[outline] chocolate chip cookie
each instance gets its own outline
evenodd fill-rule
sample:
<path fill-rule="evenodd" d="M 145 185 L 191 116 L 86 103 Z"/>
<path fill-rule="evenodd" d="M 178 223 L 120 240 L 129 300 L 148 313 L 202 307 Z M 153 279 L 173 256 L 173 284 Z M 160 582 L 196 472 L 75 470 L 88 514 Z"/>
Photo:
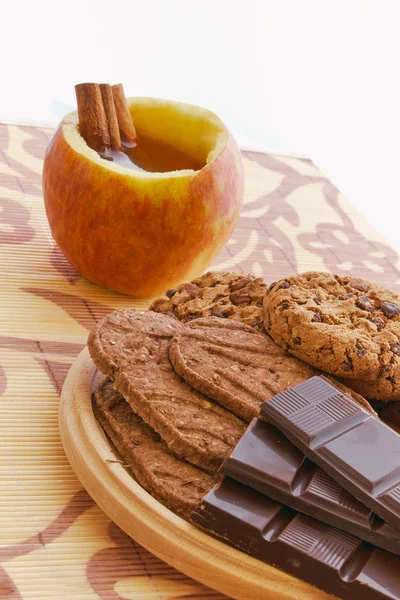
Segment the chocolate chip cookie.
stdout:
<path fill-rule="evenodd" d="M 160 437 L 134 413 L 130 406 L 120 394 L 114 389 L 110 380 L 104 380 L 94 393 L 93 409 L 96 417 L 124 460 L 127 464 L 138 483 L 156 499 L 175 512 L 187 518 L 201 501 L 203 497 L 221 478 L 217 475 L 211 476 L 200 469 L 176 457 L 167 447 Z"/>
<path fill-rule="evenodd" d="M 283 391 L 309 378 L 321 374 L 316 369 L 289 355 L 268 336 L 244 324 L 234 321 L 210 317 L 192 321 L 189 326 L 181 329 L 173 338 L 170 345 L 169 356 L 175 370 L 192 387 L 205 394 L 248 422 L 258 416 L 262 402 Z M 352 398 L 370 412 L 374 414 L 367 400 L 351 391 Z M 348 388 L 335 381 L 331 381 L 346 393 L 350 393 Z"/>
<path fill-rule="evenodd" d="M 112 313 L 101 320 L 89 334 L 88 348 L 93 361 L 97 368 L 113 381 L 114 386 L 124 397 L 139 416 L 161 436 L 170 450 L 178 456 L 214 474 L 222 462 L 246 429 L 246 423 L 216 403 L 192 389 L 176 374 L 169 360 L 169 346 L 171 338 L 186 326 L 173 318 L 152 312 L 131 309 Z"/>
<path fill-rule="evenodd" d="M 366 381 L 392 378 L 400 380 L 400 298 L 389 290 L 361 279 L 320 272 L 310 272 L 286 278 L 270 286 L 264 299 L 263 310 L 264 325 L 271 336 L 278 344 L 295 356 L 316 367 L 340 377 Z M 361 393 L 365 391 L 364 387 L 356 385 L 355 390 Z"/>
<path fill-rule="evenodd" d="M 262 303 L 267 287 L 263 279 L 252 276 L 226 272 L 209 272 L 189 283 L 182 284 L 175 289 L 168 290 L 164 296 L 155 300 L 150 306 L 150 310 L 163 313 L 175 317 L 181 321 L 186 322 L 206 316 L 213 316 L 238 320 L 262 331 Z"/>

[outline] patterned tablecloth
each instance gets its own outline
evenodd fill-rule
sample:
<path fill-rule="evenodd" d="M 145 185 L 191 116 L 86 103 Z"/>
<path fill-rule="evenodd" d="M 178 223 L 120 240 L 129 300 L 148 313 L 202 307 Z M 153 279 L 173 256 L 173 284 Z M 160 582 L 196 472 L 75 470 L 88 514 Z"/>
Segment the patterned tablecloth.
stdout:
<path fill-rule="evenodd" d="M 57 422 L 58 401 L 63 382 L 70 365 L 85 343 L 88 332 L 95 322 L 113 309 L 148 306 L 148 302 L 119 295 L 86 281 L 72 269 L 52 240 L 44 210 L 41 188 L 42 159 L 51 131 L 39 128 L 0 125 L 0 548 L 0 599 L 105 600 L 168 600 L 184 598 L 216 600 L 224 597 L 182 575 L 146 551 L 115 526 L 84 491 L 66 459 L 60 440 Z M 240 221 L 231 239 L 213 265 L 213 269 L 250 272 L 270 282 L 280 276 L 306 270 L 331 270 L 365 277 L 398 289 L 400 262 L 397 254 L 309 160 L 243 152 L 246 177 L 245 202 Z"/>

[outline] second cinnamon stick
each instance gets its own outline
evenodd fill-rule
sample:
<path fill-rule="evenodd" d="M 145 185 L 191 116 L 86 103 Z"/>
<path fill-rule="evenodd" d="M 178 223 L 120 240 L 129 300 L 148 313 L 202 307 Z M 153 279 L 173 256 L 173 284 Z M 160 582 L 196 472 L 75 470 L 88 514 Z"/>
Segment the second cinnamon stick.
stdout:
<path fill-rule="evenodd" d="M 110 138 L 111 149 L 114 151 L 121 151 L 122 149 L 117 114 L 114 102 L 114 99 L 111 87 L 109 84 L 100 84 L 100 89 L 104 108 L 108 124 L 108 127 Z"/>
<path fill-rule="evenodd" d="M 120 135 L 122 143 L 128 145 L 134 145 L 136 142 L 136 131 L 128 108 L 124 91 L 122 84 L 112 85 L 112 92 L 117 115 Z"/>

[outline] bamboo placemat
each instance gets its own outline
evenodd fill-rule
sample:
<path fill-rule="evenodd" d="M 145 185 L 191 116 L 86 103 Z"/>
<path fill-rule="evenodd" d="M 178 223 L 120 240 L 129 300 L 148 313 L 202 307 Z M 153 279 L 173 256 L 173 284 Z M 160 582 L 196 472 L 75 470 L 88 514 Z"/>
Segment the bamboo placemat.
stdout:
<path fill-rule="evenodd" d="M 69 265 L 53 242 L 46 219 L 41 192 L 42 159 L 51 131 L 40 128 L 0 125 L 0 427 L 0 598 L 10 600 L 69 600 L 169 600 L 182 598 L 220 600 L 223 596 L 182 575 L 140 547 L 111 522 L 84 491 L 69 465 L 61 446 L 57 423 L 58 399 L 65 376 L 73 360 L 86 342 L 88 331 L 98 319 L 114 309 L 149 306 L 147 301 L 140 301 L 108 291 L 81 278 Z M 238 226 L 229 242 L 213 265 L 213 269 L 250 272 L 270 282 L 280 276 L 304 270 L 328 270 L 362 276 L 399 290 L 400 276 L 400 257 L 309 160 L 243 152 L 246 175 L 245 205 Z"/>

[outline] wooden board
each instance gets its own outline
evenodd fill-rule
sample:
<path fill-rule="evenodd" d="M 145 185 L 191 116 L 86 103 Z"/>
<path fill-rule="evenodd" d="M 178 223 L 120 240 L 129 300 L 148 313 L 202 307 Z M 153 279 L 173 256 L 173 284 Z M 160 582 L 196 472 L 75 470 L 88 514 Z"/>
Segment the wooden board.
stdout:
<path fill-rule="evenodd" d="M 130 536 L 161 559 L 187 575 L 237 600 L 324 600 L 333 597 L 313 587 L 213 538 L 176 515 L 150 496 L 117 461 L 119 459 L 93 415 L 91 397 L 96 370 L 86 348 L 80 354 L 72 366 L 64 385 L 61 396 L 59 415 L 60 434 L 67 457 L 84 487 L 106 514 Z"/>
<path fill-rule="evenodd" d="M 13 600 L 223 600 L 224 596 L 176 570 L 132 539 L 108 517 L 86 492 L 71 467 L 61 444 L 57 418 L 60 392 L 69 368 L 86 343 L 88 333 L 98 319 L 115 309 L 148 307 L 150 300 L 138 300 L 112 292 L 85 280 L 67 262 L 52 239 L 44 209 L 41 185 L 42 159 L 51 134 L 49 129 L 1 124 L 0 129 L 0 565 L 0 596 Z M 400 289 L 400 257 L 309 160 L 243 151 L 245 173 L 245 194 L 243 211 L 231 239 L 212 265 L 213 270 L 228 270 L 261 275 L 270 283 L 279 276 L 311 269 L 349 273 Z"/>

